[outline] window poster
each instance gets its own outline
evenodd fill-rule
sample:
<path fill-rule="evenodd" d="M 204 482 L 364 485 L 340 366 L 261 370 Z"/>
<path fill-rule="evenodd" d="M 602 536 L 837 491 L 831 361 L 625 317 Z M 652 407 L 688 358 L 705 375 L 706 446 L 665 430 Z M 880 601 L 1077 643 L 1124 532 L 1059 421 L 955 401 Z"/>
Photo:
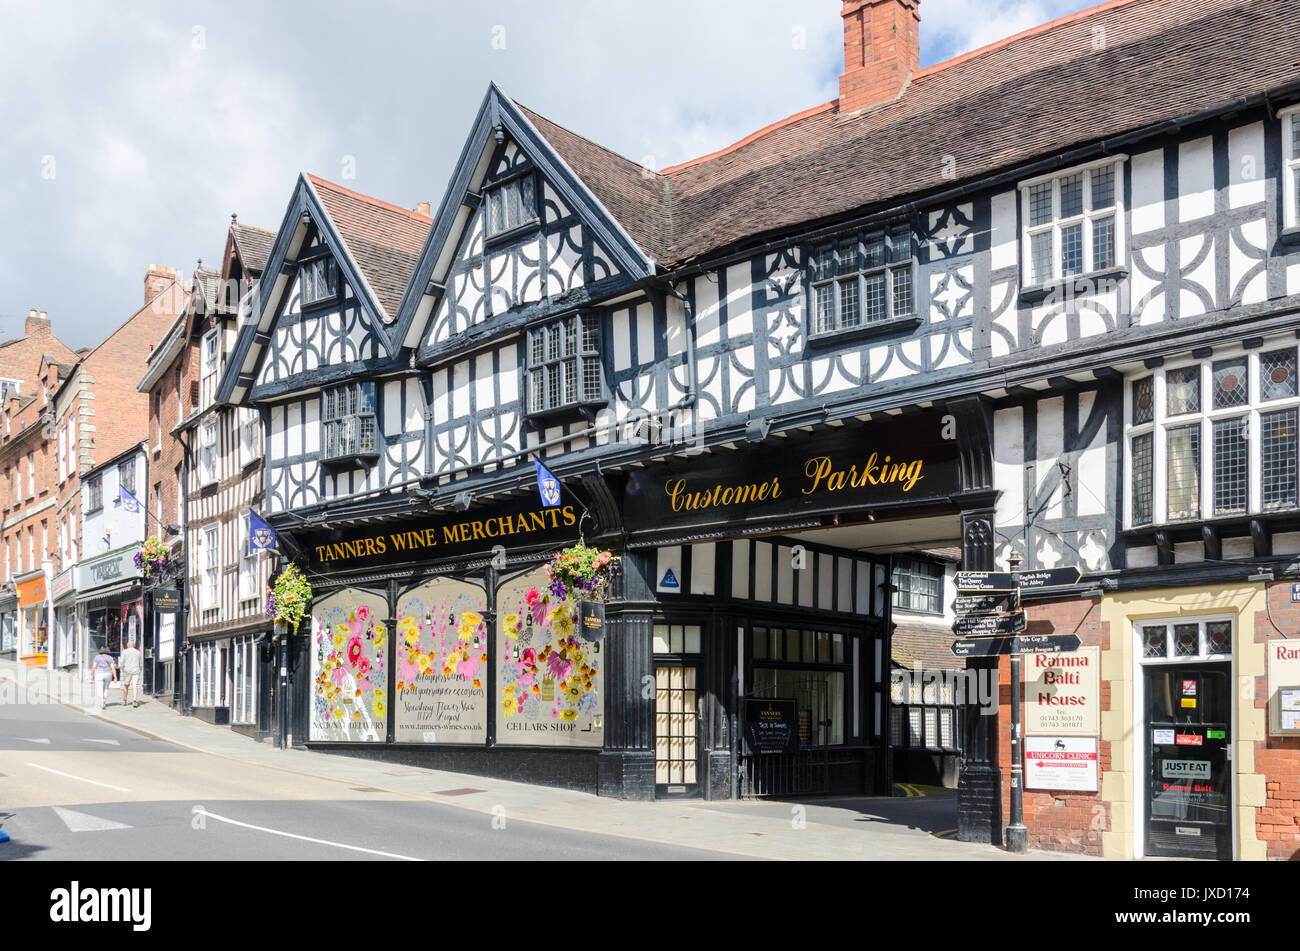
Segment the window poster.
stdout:
<path fill-rule="evenodd" d="M 600 642 L 583 639 L 577 625 L 578 605 L 572 600 L 557 600 L 547 588 L 548 580 L 543 568 L 504 582 L 498 589 L 497 608 L 499 631 L 495 659 L 500 664 L 497 710 L 497 743 L 504 745 L 599 747 L 603 746 L 602 655 Z"/>
<path fill-rule="evenodd" d="M 482 585 L 439 577 L 398 598 L 394 719 L 394 736 L 397 743 L 482 744 L 487 741 L 487 712 L 486 677 L 489 650 L 485 620 L 486 595 Z"/>
<path fill-rule="evenodd" d="M 387 600 L 381 595 L 357 589 L 345 589 L 316 600 L 312 607 L 312 642 L 310 651 L 313 692 L 311 707 L 309 737 L 313 741 L 384 743 L 387 735 L 386 658 L 388 632 L 382 619 L 387 615 Z"/>

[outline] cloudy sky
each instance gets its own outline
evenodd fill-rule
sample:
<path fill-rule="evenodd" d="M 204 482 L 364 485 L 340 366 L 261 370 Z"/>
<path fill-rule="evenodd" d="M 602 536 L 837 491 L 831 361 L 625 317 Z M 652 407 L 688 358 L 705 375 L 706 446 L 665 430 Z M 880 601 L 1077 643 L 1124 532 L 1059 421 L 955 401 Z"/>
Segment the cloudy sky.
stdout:
<path fill-rule="evenodd" d="M 406 207 L 441 201 L 453 164 L 490 80 L 536 111 L 638 162 L 661 168 L 715 150 L 791 113 L 834 99 L 843 63 L 840 0 L 660 0 L 654 3 L 560 0 L 294 2 L 100 2 L 96 0 L 0 0 L 0 340 L 20 335 L 28 307 L 48 310 L 55 332 L 72 347 L 93 346 L 142 304 L 144 270 L 153 262 L 191 272 L 197 259 L 218 262 L 232 211 L 245 223 L 276 230 L 299 171 L 307 171 Z M 928 65 L 1090 4 L 1082 0 L 923 0 L 921 65 Z"/>

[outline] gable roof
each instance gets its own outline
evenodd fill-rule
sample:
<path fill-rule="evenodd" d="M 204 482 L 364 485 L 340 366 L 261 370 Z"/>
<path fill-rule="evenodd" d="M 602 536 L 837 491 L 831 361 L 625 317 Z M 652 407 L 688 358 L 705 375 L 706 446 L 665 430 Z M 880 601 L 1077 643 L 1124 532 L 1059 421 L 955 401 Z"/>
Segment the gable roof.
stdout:
<path fill-rule="evenodd" d="M 273 325 L 292 282 L 293 266 L 308 234 L 308 221 L 314 224 L 390 357 L 396 352 L 393 327 L 399 305 L 431 223 L 429 216 L 362 194 L 310 174 L 301 174 L 263 267 L 253 319 L 244 322 L 218 387 L 216 398 L 219 403 L 241 398 L 249 390 Z"/>
<path fill-rule="evenodd" d="M 655 271 L 654 227 L 663 210 L 656 207 L 657 185 L 636 185 L 640 167 L 529 112 L 510 99 L 498 85 L 492 82 L 487 91 L 410 278 L 395 329 L 395 341 L 403 347 L 416 347 L 422 319 L 432 311 L 477 204 L 497 144 L 508 136 L 571 210 L 575 211 L 601 247 L 632 281 L 651 275 Z M 640 224 L 641 238 L 634 238 L 620 215 Z M 589 180 L 607 183 L 598 193 Z M 567 154 L 556 149 L 555 142 L 565 142 Z"/>
<path fill-rule="evenodd" d="M 896 102 L 848 116 L 833 101 L 784 120 L 711 155 L 654 174 L 529 111 L 537 130 L 647 252 L 671 267 L 738 243 L 875 206 L 886 207 L 1114 137 L 1278 90 L 1300 90 L 1299 0 L 1274 0 L 1266 4 L 1227 0 L 1113 0 L 917 72 Z M 956 177 L 945 177 L 944 156 L 952 156 Z"/>
<path fill-rule="evenodd" d="M 275 233 L 243 224 L 236 220 L 232 224 L 230 230 L 231 237 L 236 246 L 245 270 L 260 274 L 264 269 L 275 238 Z"/>
<path fill-rule="evenodd" d="M 385 311 L 390 318 L 396 315 L 404 291 L 432 222 L 430 217 L 351 190 L 308 173 L 305 177 L 312 185 Z"/>

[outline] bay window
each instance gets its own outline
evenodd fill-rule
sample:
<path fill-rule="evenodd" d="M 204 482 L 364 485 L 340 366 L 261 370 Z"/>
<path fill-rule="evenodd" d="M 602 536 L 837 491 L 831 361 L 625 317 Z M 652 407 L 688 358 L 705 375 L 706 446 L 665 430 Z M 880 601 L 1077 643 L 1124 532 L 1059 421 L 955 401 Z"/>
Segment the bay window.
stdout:
<path fill-rule="evenodd" d="M 375 384 L 370 382 L 355 382 L 327 388 L 322 393 L 322 438 L 323 456 L 327 461 L 377 454 L 377 429 L 375 399 Z"/>
<path fill-rule="evenodd" d="M 600 317 L 593 313 L 567 316 L 530 329 L 528 335 L 529 413 L 538 413 L 605 402 L 601 349 Z"/>
<path fill-rule="evenodd" d="M 1126 389 L 1127 478 L 1127 522 L 1131 527 L 1268 513 L 1300 507 L 1300 443 L 1296 440 L 1300 413 L 1300 389 L 1297 385 L 1297 346 L 1269 346 L 1163 368 L 1128 382 Z"/>

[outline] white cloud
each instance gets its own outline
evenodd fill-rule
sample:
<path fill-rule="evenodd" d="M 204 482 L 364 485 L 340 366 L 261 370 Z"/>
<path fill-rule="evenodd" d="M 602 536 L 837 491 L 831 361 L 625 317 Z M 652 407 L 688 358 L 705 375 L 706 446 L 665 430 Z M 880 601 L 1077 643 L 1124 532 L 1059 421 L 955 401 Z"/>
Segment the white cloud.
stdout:
<path fill-rule="evenodd" d="M 21 316 L 30 305 L 49 310 L 56 332 L 72 346 L 91 345 L 140 305 L 144 270 L 150 262 L 191 269 L 197 256 L 216 264 L 231 211 L 246 223 L 276 229 L 299 171 L 309 171 L 405 206 L 440 200 L 476 110 L 491 79 L 530 108 L 622 154 L 663 168 L 725 146 L 774 121 L 835 97 L 843 59 L 838 0 L 663 0 L 655 4 L 498 0 L 490 5 L 377 3 L 266 4 L 243 0 L 132 4 L 0 0 L 0 113 L 7 140 L 0 157 L 0 335 L 21 334 Z M 922 7 L 923 54 L 933 61 L 1083 5 L 1060 0 L 1032 2 L 925 0 Z M 43 179 L 43 157 L 53 155 L 57 175 Z M 356 179 L 343 179 L 348 162 L 355 165 Z"/>

